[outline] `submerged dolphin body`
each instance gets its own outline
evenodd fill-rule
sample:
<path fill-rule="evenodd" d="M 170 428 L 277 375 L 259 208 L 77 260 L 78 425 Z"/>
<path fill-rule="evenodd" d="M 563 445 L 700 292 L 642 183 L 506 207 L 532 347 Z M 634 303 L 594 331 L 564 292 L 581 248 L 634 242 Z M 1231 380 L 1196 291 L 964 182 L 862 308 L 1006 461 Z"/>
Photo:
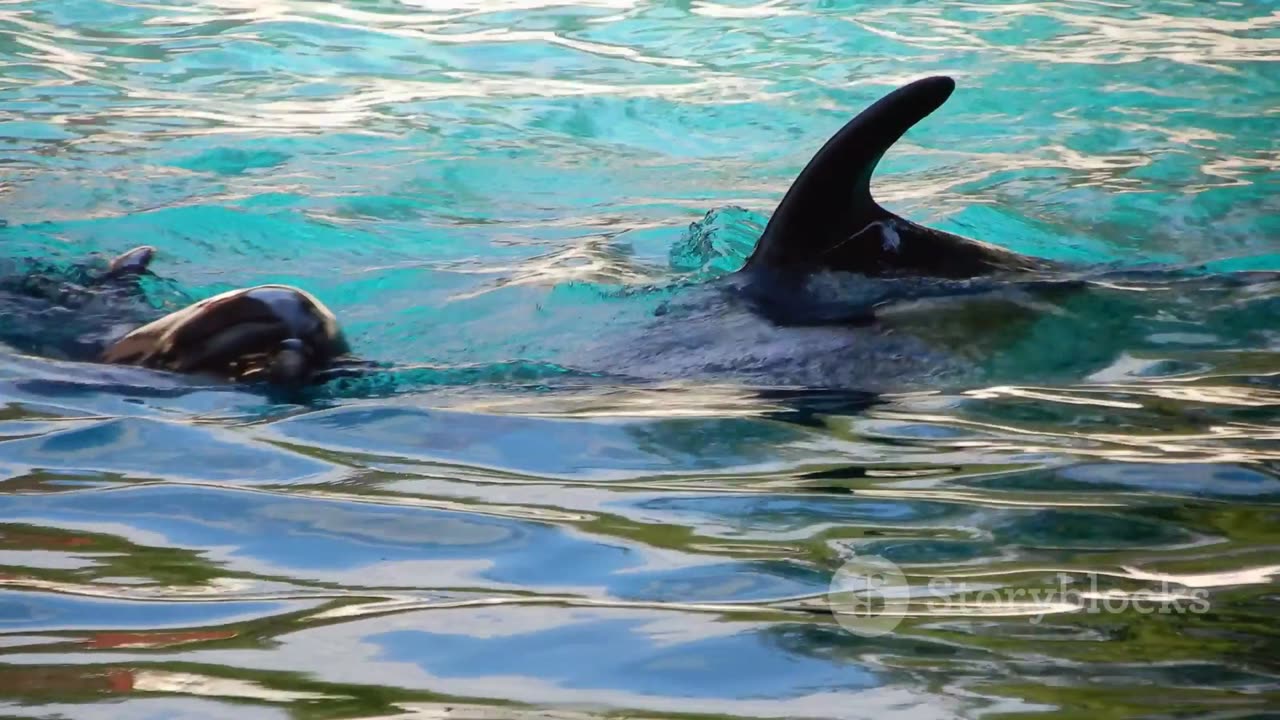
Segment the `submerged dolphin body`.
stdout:
<path fill-rule="evenodd" d="M 22 352 L 68 360 L 91 359 L 106 346 L 130 330 L 161 314 L 148 301 L 141 283 L 144 277 L 153 276 L 149 269 L 156 250 L 149 246 L 138 246 L 104 263 L 99 259 L 80 261 L 63 266 L 37 261 L 9 263 L 0 279 L 0 342 Z"/>

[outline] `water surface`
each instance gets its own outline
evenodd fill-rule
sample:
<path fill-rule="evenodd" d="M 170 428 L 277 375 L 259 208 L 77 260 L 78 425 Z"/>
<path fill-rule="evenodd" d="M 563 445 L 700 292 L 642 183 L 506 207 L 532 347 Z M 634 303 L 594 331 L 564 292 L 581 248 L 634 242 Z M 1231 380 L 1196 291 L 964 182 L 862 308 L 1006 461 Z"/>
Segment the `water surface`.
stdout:
<path fill-rule="evenodd" d="M 579 374 L 563 360 L 631 329 L 673 296 L 740 266 L 789 181 L 835 129 L 894 85 L 932 73 L 955 76 L 958 92 L 883 159 L 876 195 L 899 214 L 1024 252 L 1093 264 L 1200 263 L 1215 271 L 1280 269 L 1280 156 L 1274 128 L 1280 91 L 1280 13 L 1271 2 L 478 2 L 9 0 L 0 9 L 0 258 L 68 261 L 150 242 L 161 251 L 155 269 L 189 298 L 261 281 L 295 283 L 321 296 L 343 320 L 359 353 L 413 369 L 358 387 L 330 387 L 306 404 L 163 376 L 0 356 L 0 715 L 36 718 L 399 718 L 776 717 L 781 718 L 1258 717 L 1279 707 L 1280 431 L 1275 283 L 1102 290 L 994 329 L 969 310 L 955 331 L 992 381 L 875 399 L 696 382 L 626 387 Z M 868 557 L 894 562 L 916 602 L 890 633 L 859 633 L 832 616 L 826 597 L 838 569 Z"/>

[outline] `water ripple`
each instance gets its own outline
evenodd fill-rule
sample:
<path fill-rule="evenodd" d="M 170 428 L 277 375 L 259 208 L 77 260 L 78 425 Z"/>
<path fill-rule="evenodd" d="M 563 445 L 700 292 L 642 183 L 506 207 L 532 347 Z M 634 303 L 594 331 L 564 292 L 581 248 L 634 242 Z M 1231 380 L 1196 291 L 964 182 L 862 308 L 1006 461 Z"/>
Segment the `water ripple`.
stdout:
<path fill-rule="evenodd" d="M 1275 708 L 1280 427 L 1275 278 L 1233 285 L 1115 281 L 1036 316 L 992 328 L 981 309 L 906 311 L 894 320 L 983 365 L 971 387 L 873 396 L 692 383 L 620 388 L 560 362 L 641 322 L 673 296 L 741 265 L 788 182 L 834 129 L 892 85 L 930 73 L 954 74 L 960 87 L 942 111 L 910 132 L 882 162 L 876 197 L 907 216 L 1024 251 L 1087 262 L 1204 264 L 1219 270 L 1274 270 L 1280 235 L 1275 131 L 1280 14 L 1266 3 L 727 1 L 560 0 L 329 2 L 306 0 L 0 0 L 0 243 L 4 257 L 78 258 L 149 242 L 161 250 L 156 269 L 193 297 L 252 282 L 295 282 L 326 298 L 363 354 L 402 365 L 371 383 L 329 386 L 306 405 L 156 373 L 0 355 L 0 713 L 34 717 L 592 718 L 609 716 L 894 718 L 1059 715 L 1246 717 Z M 893 562 L 908 590 L 886 599 L 893 632 L 860 636 L 832 580 L 870 557 Z"/>

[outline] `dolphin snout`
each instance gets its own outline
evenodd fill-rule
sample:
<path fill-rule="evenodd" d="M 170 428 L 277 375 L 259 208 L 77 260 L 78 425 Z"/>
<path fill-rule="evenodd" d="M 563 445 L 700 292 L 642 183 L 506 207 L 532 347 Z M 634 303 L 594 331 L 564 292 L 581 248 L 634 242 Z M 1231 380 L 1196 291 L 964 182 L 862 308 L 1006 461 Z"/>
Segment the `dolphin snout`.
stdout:
<path fill-rule="evenodd" d="M 301 383 L 310 375 L 311 369 L 310 355 L 304 343 L 299 338 L 290 338 L 282 342 L 279 349 L 269 362 L 268 372 L 271 382 L 288 385 L 296 385 Z"/>

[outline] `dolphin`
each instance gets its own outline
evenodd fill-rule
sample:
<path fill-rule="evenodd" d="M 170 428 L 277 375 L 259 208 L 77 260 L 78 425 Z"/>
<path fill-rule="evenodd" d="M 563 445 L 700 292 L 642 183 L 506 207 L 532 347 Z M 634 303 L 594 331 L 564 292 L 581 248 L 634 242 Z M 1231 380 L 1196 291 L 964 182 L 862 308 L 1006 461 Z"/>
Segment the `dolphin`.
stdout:
<path fill-rule="evenodd" d="M 964 378 L 970 368 L 963 358 L 894 325 L 914 303 L 976 297 L 999 305 L 986 315 L 1005 325 L 1042 311 L 1044 300 L 1075 292 L 1089 283 L 1073 267 L 921 225 L 883 208 L 872 196 L 871 179 L 883 155 L 912 127 L 939 108 L 956 89 L 953 78 L 936 75 L 905 84 L 870 105 L 829 138 L 792 182 L 743 267 L 697 292 L 661 307 L 631 340 L 585 340 L 573 350 L 573 366 L 615 377 L 645 380 L 737 380 L 765 386 L 839 387 L 878 391 Z M 109 347 L 99 359 L 106 362 L 296 385 L 327 381 L 335 370 L 379 367 L 354 357 L 333 313 L 313 296 L 293 286 L 271 285 L 236 290 L 199 302 L 135 330 Z"/>
<path fill-rule="evenodd" d="M 870 182 L 879 160 L 907 130 L 942 105 L 956 88 L 952 78 L 939 76 L 916 80 L 889 93 L 849 121 L 812 158 L 783 197 L 744 267 L 716 285 L 714 298 L 701 297 L 684 314 L 664 307 L 665 322 L 642 329 L 642 339 L 621 349 L 614 343 L 598 358 L 586 347 L 578 363 L 609 368 L 611 373 L 631 377 L 687 378 L 705 373 L 736 375 L 733 357 L 746 375 L 788 384 L 827 384 L 848 373 L 837 366 L 859 365 L 859 377 L 900 375 L 908 369 L 937 376 L 943 358 L 909 338 L 869 337 L 876 318 L 875 307 L 887 299 L 972 292 L 963 281 L 974 277 L 1026 275 L 1054 270 L 1052 263 L 914 223 L 883 208 L 872 197 Z M 293 286 L 273 285 L 236 290 L 192 305 L 133 331 L 102 353 L 103 362 L 294 384 L 330 377 L 326 369 L 358 366 L 332 312 L 313 296 Z M 855 298 L 825 296 L 815 278 L 854 276 L 879 283 Z M 743 357 L 744 346 L 756 354 Z"/>
<path fill-rule="evenodd" d="M 263 381 L 286 386 L 306 382 L 316 371 L 327 371 L 326 378 L 340 376 L 342 366 L 363 367 L 370 365 L 349 356 L 349 345 L 331 311 L 312 295 L 292 286 L 274 285 L 237 289 L 191 303 L 164 316 L 149 303 L 141 280 L 155 276 L 150 268 L 158 250 L 143 244 L 103 262 L 97 257 L 63 266 L 32 260 L 19 270 L 0 274 L 0 342 L 19 352 L 62 360 L 134 366 L 248 382 Z"/>

